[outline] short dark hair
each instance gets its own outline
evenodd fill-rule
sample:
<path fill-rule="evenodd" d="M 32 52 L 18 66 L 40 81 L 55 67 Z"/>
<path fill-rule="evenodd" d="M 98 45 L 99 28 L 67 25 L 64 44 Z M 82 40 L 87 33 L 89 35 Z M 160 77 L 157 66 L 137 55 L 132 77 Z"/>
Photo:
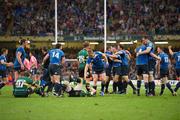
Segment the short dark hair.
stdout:
<path fill-rule="evenodd" d="M 89 46 L 90 45 L 88 41 L 85 41 L 83 44 L 84 49 L 85 48 Z"/>
<path fill-rule="evenodd" d="M 113 46 L 107 46 L 107 50 L 111 48 Z"/>
<path fill-rule="evenodd" d="M 146 35 L 141 38 L 148 39 L 148 35 Z"/>
<path fill-rule="evenodd" d="M 117 49 L 119 48 L 119 44 L 115 44 L 113 47 Z"/>
<path fill-rule="evenodd" d="M 43 47 L 42 50 L 46 52 L 48 51 L 47 47 Z"/>
<path fill-rule="evenodd" d="M 123 49 L 124 49 L 124 46 L 121 44 L 118 46 Z"/>
<path fill-rule="evenodd" d="M 25 70 L 24 75 L 25 77 L 29 77 L 30 76 L 30 72 L 26 71 Z"/>
<path fill-rule="evenodd" d="M 19 41 L 20 45 L 21 45 L 26 42 L 26 39 L 22 39 Z"/>
<path fill-rule="evenodd" d="M 32 53 L 30 54 L 35 55 L 35 51 L 34 50 L 30 50 L 29 53 Z"/>
<path fill-rule="evenodd" d="M 90 49 L 88 50 L 88 54 L 93 53 L 93 51 L 94 50 Z"/>
<path fill-rule="evenodd" d="M 59 47 L 60 49 L 62 45 L 60 44 L 56 44 L 55 48 L 59 49 Z"/>
<path fill-rule="evenodd" d="M 7 50 L 9 49 L 3 48 L 2 47 L 1 52 L 2 54 Z"/>
<path fill-rule="evenodd" d="M 162 47 L 158 46 L 157 48 L 159 48 L 163 51 L 166 50 Z"/>

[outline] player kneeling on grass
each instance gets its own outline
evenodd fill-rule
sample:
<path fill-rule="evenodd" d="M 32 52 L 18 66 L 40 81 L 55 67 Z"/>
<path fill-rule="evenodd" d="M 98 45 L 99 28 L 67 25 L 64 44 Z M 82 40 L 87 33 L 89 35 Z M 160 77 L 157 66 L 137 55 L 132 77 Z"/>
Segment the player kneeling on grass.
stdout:
<path fill-rule="evenodd" d="M 163 95 L 165 87 L 165 85 L 166 85 L 168 89 L 169 89 L 173 96 L 175 95 L 175 94 L 172 88 L 171 87 L 170 83 L 168 81 L 168 75 L 169 71 L 168 67 L 169 63 L 169 58 L 167 54 L 162 50 L 163 49 L 159 47 L 158 46 L 157 51 L 159 55 L 158 55 L 161 59 L 161 61 L 158 61 L 158 72 L 160 73 L 161 83 L 161 90 L 160 95 Z"/>
<path fill-rule="evenodd" d="M 35 93 L 43 97 L 44 95 L 44 91 L 43 93 L 42 88 L 38 82 L 39 81 L 35 81 L 35 83 L 30 77 L 29 79 L 30 74 L 27 72 L 23 73 L 22 71 L 21 76 L 23 77 L 20 77 L 16 80 L 15 85 L 13 91 L 13 95 L 16 97 L 27 97 L 31 94 Z"/>
<path fill-rule="evenodd" d="M 85 92 L 86 91 L 82 90 L 82 80 L 81 79 L 77 79 L 77 85 L 73 88 L 68 81 L 64 81 L 62 87 L 62 91 L 68 93 L 69 95 L 69 97 L 80 97 L 91 96 L 95 95 L 96 91 L 95 89 L 91 88 L 89 88 L 89 91 Z"/>

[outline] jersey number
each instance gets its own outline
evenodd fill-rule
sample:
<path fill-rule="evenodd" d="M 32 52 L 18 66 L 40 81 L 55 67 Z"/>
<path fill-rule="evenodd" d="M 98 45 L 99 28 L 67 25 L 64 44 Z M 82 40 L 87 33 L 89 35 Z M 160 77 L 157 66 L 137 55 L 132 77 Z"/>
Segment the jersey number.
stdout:
<path fill-rule="evenodd" d="M 178 56 L 178 62 L 180 62 L 180 56 Z"/>
<path fill-rule="evenodd" d="M 20 80 L 16 82 L 16 87 L 21 88 L 23 87 L 24 81 L 22 80 Z"/>
<path fill-rule="evenodd" d="M 84 61 L 84 56 L 79 56 L 79 61 L 80 63 L 84 63 L 85 59 Z"/>
<path fill-rule="evenodd" d="M 168 57 L 164 57 L 165 64 L 166 63 L 168 63 L 169 62 Z"/>
<path fill-rule="evenodd" d="M 57 52 L 53 52 L 53 57 L 59 58 L 59 53 Z"/>

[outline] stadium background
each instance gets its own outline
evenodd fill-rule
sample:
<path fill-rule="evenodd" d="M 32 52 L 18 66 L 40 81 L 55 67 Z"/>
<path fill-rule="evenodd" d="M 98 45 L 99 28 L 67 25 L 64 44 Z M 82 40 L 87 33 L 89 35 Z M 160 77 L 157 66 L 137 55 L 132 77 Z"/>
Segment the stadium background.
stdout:
<path fill-rule="evenodd" d="M 173 97 L 166 91 L 163 97 L 158 96 L 150 98 L 143 95 L 139 97 L 132 95 L 131 89 L 128 89 L 128 93 L 126 96 L 114 95 L 108 95 L 103 97 L 85 98 L 60 98 L 48 97 L 44 99 L 36 95 L 32 95 L 27 99 L 15 99 L 11 94 L 12 90 L 9 86 L 4 88 L 0 97 L 0 117 L 4 120 L 16 120 L 26 119 L 33 120 L 40 119 L 44 120 L 49 119 L 78 120 L 82 119 L 91 120 L 118 120 L 122 119 L 135 120 L 154 120 L 158 119 L 169 120 L 179 120 L 180 116 L 179 107 L 179 96 Z M 179 0 L 107 0 L 107 40 L 119 42 L 132 42 L 134 43 L 125 45 L 125 48 L 129 50 L 133 53 L 134 49 L 137 45 L 134 41 L 139 41 L 143 35 L 149 35 L 150 40 L 154 42 L 168 42 L 168 44 L 160 44 L 155 46 L 167 47 L 169 44 L 173 46 L 174 51 L 180 51 L 180 15 Z M 18 45 L 21 38 L 27 39 L 31 41 L 31 49 L 35 51 L 35 55 L 40 64 L 42 60 L 42 57 L 40 49 L 45 46 L 51 48 L 54 41 L 54 23 L 55 19 L 54 14 L 54 0 L 0 0 L 0 49 L 4 47 L 9 49 L 8 61 L 14 61 L 15 50 Z M 64 43 L 63 48 L 67 59 L 76 59 L 77 52 L 82 48 L 82 42 L 86 40 L 91 42 L 95 42 L 99 44 L 92 44 L 91 47 L 96 50 L 104 51 L 103 37 L 104 11 L 103 0 L 58 0 L 58 41 Z M 77 63 L 70 62 L 64 71 L 64 75 L 68 78 L 70 74 L 76 74 L 77 67 Z M 134 80 L 135 74 L 135 67 L 134 56 L 131 62 L 130 78 Z M 175 73 L 171 63 L 170 68 L 170 78 L 175 80 Z M 10 69 L 9 78 L 12 82 L 13 73 Z M 114 44 L 106 44 L 110 46 Z M 159 88 L 157 87 L 157 91 L 159 92 Z"/>
<path fill-rule="evenodd" d="M 133 43 L 125 45 L 125 48 L 133 53 L 134 49 L 139 44 L 137 44 L 132 41 L 139 41 L 143 35 L 149 35 L 149 38 L 154 42 L 168 42 L 168 44 L 161 44 L 159 45 L 167 48 L 168 45 L 172 45 L 176 52 L 179 50 L 180 42 L 179 43 L 180 37 L 180 18 L 179 14 L 180 10 L 178 0 L 170 1 L 172 0 L 156 0 L 152 1 L 144 0 L 109 0 L 107 3 L 107 41 L 116 41 L 116 43 L 123 42 L 133 42 Z M 18 42 L 21 38 L 25 38 L 31 41 L 31 49 L 35 51 L 35 55 L 40 64 L 42 60 L 42 55 L 40 49 L 45 46 L 52 49 L 52 42 L 54 42 L 54 26 L 54 4 L 55 4 L 53 0 L 13 0 L 15 1 L 5 0 L 6 1 L 1 0 L 0 3 L 0 49 L 4 47 L 9 49 L 8 61 L 14 61 L 14 53 L 16 48 L 19 44 Z M 58 18 L 57 16 L 58 28 L 58 42 L 64 43 L 63 49 L 65 53 L 67 59 L 76 59 L 78 51 L 82 48 L 82 42 L 86 40 L 95 43 L 91 45 L 92 49 L 103 51 L 104 42 L 103 38 L 104 32 L 104 11 L 103 0 L 58 0 L 57 2 L 58 12 L 57 10 Z M 132 59 L 130 73 L 131 79 L 135 79 L 135 74 L 134 59 Z M 170 69 L 170 79 L 175 79 L 175 73 L 173 68 L 171 64 Z M 68 64 L 69 67 L 76 69 L 78 65 L 74 64 Z M 106 45 L 112 45 L 111 43 Z"/>

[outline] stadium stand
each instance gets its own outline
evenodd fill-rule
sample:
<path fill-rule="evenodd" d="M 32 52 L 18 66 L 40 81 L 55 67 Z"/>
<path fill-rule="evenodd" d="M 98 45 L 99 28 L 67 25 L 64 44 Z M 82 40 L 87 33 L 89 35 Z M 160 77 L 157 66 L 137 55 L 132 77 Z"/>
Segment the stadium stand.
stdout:
<path fill-rule="evenodd" d="M 110 0 L 108 4 L 108 31 L 109 35 L 130 34 L 142 34 L 146 33 L 151 34 L 180 34 L 179 25 L 180 18 L 179 14 L 180 10 L 178 6 L 179 4 L 178 0 L 155 0 L 151 1 L 145 0 L 120 0 Z M 13 1 L 8 0 L 4 1 L 1 1 L 0 8 L 0 15 L 5 17 L 0 17 L 0 35 L 7 33 L 13 35 L 28 35 L 45 36 L 54 34 L 54 1 L 50 0 L 28 0 L 24 1 L 20 0 Z M 58 25 L 59 35 L 69 35 L 71 36 L 76 35 L 95 36 L 103 34 L 103 13 L 104 15 L 103 6 L 103 0 L 68 0 L 64 1 L 62 0 L 58 0 Z"/>

